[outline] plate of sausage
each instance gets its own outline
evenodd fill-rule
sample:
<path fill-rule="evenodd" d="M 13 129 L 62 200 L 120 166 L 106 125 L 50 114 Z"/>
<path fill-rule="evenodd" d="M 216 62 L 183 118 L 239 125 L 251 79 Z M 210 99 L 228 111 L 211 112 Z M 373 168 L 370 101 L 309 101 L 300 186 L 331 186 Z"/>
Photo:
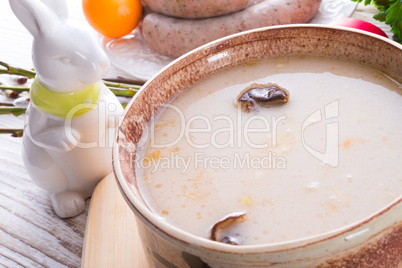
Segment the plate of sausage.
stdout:
<path fill-rule="evenodd" d="M 114 66 L 133 78 L 139 80 L 146 81 L 177 57 L 199 46 L 214 40 L 234 33 L 261 27 L 284 24 L 303 23 L 325 24 L 340 18 L 350 17 L 356 9 L 358 3 L 347 0 L 237 0 L 230 1 L 224 0 L 211 0 L 208 6 L 202 1 L 183 0 L 179 1 L 155 0 L 142 0 L 152 12 L 147 12 L 139 26 L 129 34 L 123 37 L 114 39 L 103 37 L 102 42 L 105 50 Z"/>

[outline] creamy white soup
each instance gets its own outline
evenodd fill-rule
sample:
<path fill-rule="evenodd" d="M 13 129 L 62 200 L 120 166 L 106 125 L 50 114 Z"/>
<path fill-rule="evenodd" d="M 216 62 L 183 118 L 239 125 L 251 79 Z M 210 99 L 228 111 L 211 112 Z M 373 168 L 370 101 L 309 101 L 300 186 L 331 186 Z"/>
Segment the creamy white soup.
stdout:
<path fill-rule="evenodd" d="M 230 219 L 233 214 L 242 215 L 240 220 L 236 220 L 222 228 L 220 236 L 242 245 L 274 243 L 304 238 L 335 230 L 354 223 L 372 215 L 397 198 L 402 194 L 402 109 L 401 84 L 376 70 L 349 62 L 331 59 L 308 57 L 286 57 L 254 62 L 222 70 L 199 82 L 178 96 L 161 110 L 150 124 L 139 145 L 136 171 L 141 194 L 149 208 L 167 222 L 185 231 L 210 240 L 212 227 L 222 220 Z M 245 111 L 237 101 L 242 92 L 253 84 L 265 85 L 273 83 L 289 91 L 289 100 L 285 103 L 261 107 L 257 104 L 251 111 Z"/>

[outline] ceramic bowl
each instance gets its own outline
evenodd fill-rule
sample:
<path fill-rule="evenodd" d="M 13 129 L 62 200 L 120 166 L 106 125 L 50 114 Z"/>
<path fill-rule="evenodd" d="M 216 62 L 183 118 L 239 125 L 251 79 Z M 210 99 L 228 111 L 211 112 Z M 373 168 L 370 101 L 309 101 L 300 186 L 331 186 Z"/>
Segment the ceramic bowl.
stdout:
<path fill-rule="evenodd" d="M 189 234 L 163 221 L 149 210 L 139 193 L 135 171 L 136 148 L 145 127 L 152 116 L 152 105 L 165 103 L 194 83 L 224 68 L 269 57 L 289 55 L 309 55 L 330 57 L 348 60 L 368 65 L 388 74 L 398 81 L 402 81 L 402 46 L 388 39 L 358 30 L 314 25 L 294 25 L 264 28 L 238 34 L 207 44 L 177 59 L 148 81 L 127 107 L 119 128 L 113 155 L 113 163 L 117 182 L 126 201 L 137 217 L 139 232 L 150 265 L 156 267 L 289 267 L 402 267 L 402 196 L 376 213 L 351 225 L 316 236 L 284 243 L 248 246 L 234 246 L 215 242 Z"/>

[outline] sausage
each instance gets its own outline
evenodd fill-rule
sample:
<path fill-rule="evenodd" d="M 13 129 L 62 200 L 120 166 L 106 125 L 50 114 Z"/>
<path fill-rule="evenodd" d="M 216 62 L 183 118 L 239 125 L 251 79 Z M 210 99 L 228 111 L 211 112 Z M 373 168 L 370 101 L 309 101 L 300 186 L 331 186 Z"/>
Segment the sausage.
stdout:
<path fill-rule="evenodd" d="M 197 47 L 222 37 L 232 34 L 261 27 L 284 24 L 302 23 L 306 23 L 315 15 L 319 8 L 321 0 L 265 0 L 246 9 L 232 14 L 212 18 L 192 20 L 172 18 L 161 14 L 155 13 L 149 14 L 143 19 L 142 31 L 145 42 L 156 52 L 160 54 L 175 58 Z"/>
<path fill-rule="evenodd" d="M 144 3 L 152 10 L 158 13 L 170 16 L 181 18 L 189 18 L 189 19 L 213 17 L 217 16 L 224 15 L 245 9 L 249 5 L 250 0 L 182 0 L 179 1 L 175 0 L 143 0 L 143 4 Z"/>

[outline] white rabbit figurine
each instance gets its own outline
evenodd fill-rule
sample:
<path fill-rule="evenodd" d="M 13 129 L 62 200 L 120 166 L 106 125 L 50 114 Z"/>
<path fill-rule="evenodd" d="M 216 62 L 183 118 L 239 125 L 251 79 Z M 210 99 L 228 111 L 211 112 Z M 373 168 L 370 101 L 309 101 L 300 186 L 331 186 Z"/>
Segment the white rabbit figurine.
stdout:
<path fill-rule="evenodd" d="M 29 174 L 35 183 L 47 191 L 55 211 L 61 218 L 70 217 L 80 214 L 85 208 L 85 199 L 90 197 L 97 183 L 112 171 L 112 147 L 119 116 L 124 110 L 115 95 L 100 81 L 109 69 L 109 60 L 88 26 L 76 25 L 68 17 L 67 7 L 64 0 L 9 0 L 10 6 L 17 17 L 34 37 L 32 49 L 33 62 L 37 75 L 31 87 L 30 96 L 31 100 L 26 113 L 23 141 L 23 160 Z"/>

